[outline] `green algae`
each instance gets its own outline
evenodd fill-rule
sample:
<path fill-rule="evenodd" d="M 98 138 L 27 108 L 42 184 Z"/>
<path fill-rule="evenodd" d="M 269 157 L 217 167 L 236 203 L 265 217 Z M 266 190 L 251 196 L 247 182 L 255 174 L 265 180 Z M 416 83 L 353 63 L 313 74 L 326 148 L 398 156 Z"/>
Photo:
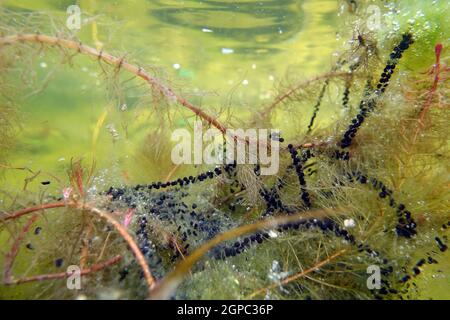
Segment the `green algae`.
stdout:
<path fill-rule="evenodd" d="M 373 114 L 358 134 L 356 146 L 349 164 L 339 163 L 324 155 L 318 156 L 314 168 L 318 171 L 307 179 L 308 189 L 317 208 L 348 207 L 346 218 L 357 220 L 356 237 L 395 262 L 396 272 L 388 279 L 396 283 L 402 275 L 401 267 L 411 269 L 418 260 L 432 250 L 436 251 L 434 236 L 447 231 L 439 229 L 448 221 L 448 140 L 448 109 L 434 107 L 430 109 L 428 126 L 415 146 L 401 136 L 410 137 L 415 129 L 415 119 L 423 103 L 415 90 L 425 93 L 433 79 L 422 76 L 428 82 L 419 87 L 414 81 L 435 62 L 434 45 L 440 41 L 448 48 L 445 11 L 446 4 L 438 1 L 432 6 L 424 6 L 421 1 L 399 2 L 397 14 L 386 13 L 387 25 L 374 36 L 380 49 L 379 60 L 365 72 L 377 79 L 388 55 L 403 32 L 412 32 L 415 43 L 402 59 L 378 111 Z M 41 175 L 30 184 L 28 193 L 22 191 L 24 177 L 30 176 L 30 172 L 3 170 L 7 194 L 19 195 L 17 202 L 5 197 L 2 210 L 9 211 L 46 198 L 59 195 L 68 182 L 65 174 L 71 157 L 84 157 L 88 164 L 94 158 L 99 172 L 91 191 L 93 200 L 111 185 L 131 185 L 165 179 L 173 167 L 168 157 L 170 122 L 180 126 L 193 124 L 189 114 L 176 110 L 167 120 L 159 112 L 169 110 L 143 94 L 144 86 L 116 87 L 117 80 L 109 73 L 103 76 L 100 68 L 86 58 L 77 56 L 73 68 L 62 68 L 41 94 L 24 101 L 19 109 L 25 116 L 24 127 L 16 138 L 20 146 L 8 153 L 7 162 L 43 170 L 43 175 L 55 175 L 60 179 L 48 187 L 41 185 Z M 335 236 L 312 230 L 290 231 L 224 261 L 204 258 L 175 294 L 177 298 L 226 299 L 245 299 L 257 290 L 273 283 L 268 275 L 275 261 L 280 265 L 279 273 L 293 274 L 309 267 L 345 246 L 349 253 L 310 276 L 266 292 L 266 297 L 272 299 L 323 299 L 374 298 L 366 286 L 367 266 L 378 261 L 348 246 Z M 204 106 L 217 104 L 227 106 L 235 115 L 230 122 L 235 127 L 252 120 L 252 114 L 258 112 L 256 105 L 267 105 L 261 97 L 272 85 L 267 76 L 272 73 L 280 77 L 289 64 L 290 84 L 311 74 L 326 70 L 321 67 L 337 45 L 333 44 L 334 36 L 329 35 L 331 28 L 325 25 L 317 31 L 319 35 L 327 34 L 313 50 L 306 50 L 312 39 L 296 42 L 291 38 L 280 46 L 284 52 L 251 67 L 252 56 L 231 56 L 229 60 L 204 59 L 192 73 L 182 66 L 192 64 L 196 50 L 186 50 L 186 58 L 172 52 L 158 59 L 157 50 L 132 34 L 126 51 L 145 50 L 144 59 L 168 69 L 182 59 L 179 75 L 186 83 L 180 84 L 173 74 L 171 82 L 195 102 Z M 2 288 L 2 298 L 146 298 L 145 285 L 123 242 L 118 237 L 107 244 L 108 254 L 123 253 L 127 262 L 87 279 L 83 292 L 67 291 L 64 280 Z M 66 263 L 77 263 L 79 251 L 68 255 L 83 227 L 83 221 L 76 212 L 65 214 L 56 210 L 46 213 L 46 232 L 35 246 L 42 259 L 27 251 L 22 253 L 14 271 L 18 274 L 58 271 L 53 264 L 55 257 L 64 256 Z M 379 200 L 376 192 L 356 183 L 345 182 L 336 187 L 341 170 L 355 167 L 385 182 L 394 190 L 395 198 L 404 203 L 418 221 L 418 236 L 411 240 L 395 236 L 396 213 L 384 202 Z M 305 142 L 306 127 L 321 83 L 317 83 L 279 108 L 267 121 L 283 129 L 283 137 L 290 142 Z M 214 200 L 231 196 L 225 183 L 208 182 L 206 187 L 191 187 L 188 203 L 200 203 L 201 210 L 206 212 L 212 207 L 220 214 L 230 214 L 235 226 L 255 221 L 263 209 L 263 203 L 240 202 L 235 212 L 230 212 L 229 201 L 216 208 Z M 448 298 L 449 259 L 447 254 L 436 252 L 437 265 L 425 265 L 421 275 L 413 279 L 416 287 L 396 286 L 403 298 Z M 318 123 L 308 139 L 338 139 L 348 124 L 351 113 L 341 116 L 341 104 L 342 81 L 332 81 L 319 114 Z M 313 17 L 327 11 L 330 16 L 336 7 L 327 1 L 325 7 L 314 9 L 312 3 L 305 3 L 304 10 L 313 12 L 304 16 L 303 37 L 315 24 Z M 99 118 L 106 109 L 106 124 L 114 124 L 119 136 L 116 140 L 107 130 L 102 130 L 93 153 L 92 136 Z M 284 201 L 298 205 L 298 187 L 295 176 L 286 178 L 287 188 L 282 195 Z M 364 75 L 355 79 L 350 101 L 354 112 L 362 94 L 365 80 Z M 59 56 L 48 50 L 33 64 L 24 67 L 42 71 L 42 62 L 55 65 Z M 95 221 L 97 225 L 96 239 L 91 251 L 98 253 L 109 232 L 101 222 Z M 170 46 L 184 48 L 194 46 L 171 30 Z M 248 83 L 264 78 L 248 90 L 241 85 L 227 97 L 227 93 L 255 69 Z M 231 64 L 243 59 L 240 74 L 224 78 Z M 175 177 L 193 174 L 202 168 L 183 166 L 173 173 Z M 172 268 L 168 246 L 161 244 L 160 252 L 168 269 Z M 0 242 L 9 243 L 8 227 L 19 229 L 19 225 L 2 225 Z M 129 276 L 122 282 L 117 277 L 125 265 L 129 268 Z M 106 45 L 111 48 L 119 44 L 126 30 Z M 344 25 L 342 39 L 350 38 L 353 30 Z M 254 216 L 244 220 L 248 205 L 254 208 Z M 83 30 L 79 37 L 92 41 L 90 31 Z M 173 220 L 162 228 L 175 233 Z M 10 108 L 1 111 L 5 118 L 12 119 Z M 217 90 L 228 98 L 219 98 L 208 90 Z M 412 101 L 404 98 L 405 87 L 413 96 Z M 125 209 L 124 203 L 111 205 L 114 210 Z M 239 41 L 230 34 L 229 46 Z M 9 134 L 9 140 L 1 138 L 9 146 L 14 144 Z M 281 167 L 284 171 L 290 161 L 287 157 Z M 449 88 L 444 86 L 441 91 L 445 98 Z M 343 225 L 343 219 L 335 215 L 334 220 Z M 149 233 L 156 238 L 160 235 L 150 228 Z M 157 131 L 162 121 L 167 127 Z M 26 269 L 31 259 L 33 269 Z M 130 76 L 120 75 L 122 82 Z"/>

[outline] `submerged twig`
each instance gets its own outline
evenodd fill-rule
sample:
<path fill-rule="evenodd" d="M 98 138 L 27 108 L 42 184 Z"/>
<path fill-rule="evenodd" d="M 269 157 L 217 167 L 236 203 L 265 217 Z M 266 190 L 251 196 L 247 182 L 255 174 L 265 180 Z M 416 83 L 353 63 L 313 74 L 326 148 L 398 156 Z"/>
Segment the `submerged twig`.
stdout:
<path fill-rule="evenodd" d="M 6 254 L 5 258 L 4 267 L 3 282 L 6 284 L 10 284 L 12 280 L 12 268 L 16 257 L 19 251 L 20 245 L 25 237 L 31 226 L 35 222 L 39 215 L 35 214 L 27 221 L 19 234 L 11 247 L 10 251 Z"/>
<path fill-rule="evenodd" d="M 434 65 L 429 73 L 434 75 L 433 83 L 431 87 L 428 91 L 426 100 L 421 109 L 419 116 L 417 128 L 414 135 L 412 143 L 414 145 L 417 140 L 417 138 L 420 132 L 425 126 L 425 117 L 432 104 L 433 98 L 437 90 L 439 82 L 440 82 L 441 64 L 440 58 L 443 47 L 439 42 L 435 47 L 435 54 L 436 60 Z"/>
<path fill-rule="evenodd" d="M 4 284 L 10 285 L 14 285 L 32 282 L 37 281 L 41 281 L 59 279 L 66 278 L 72 275 L 74 273 L 66 272 L 55 273 L 49 274 L 45 274 L 27 277 L 22 278 L 18 279 L 11 279 L 10 282 Z M 85 276 L 96 272 L 106 268 L 117 263 L 122 260 L 122 256 L 116 254 L 116 256 L 103 262 L 94 264 L 90 267 L 80 270 L 79 276 Z"/>
<path fill-rule="evenodd" d="M 26 208 L 19 210 L 9 214 L 7 212 L 6 216 L 2 216 L 0 217 L 0 221 L 5 221 L 9 220 L 16 219 L 24 215 L 35 212 L 48 209 L 65 207 L 67 203 L 63 201 L 59 201 L 61 202 L 54 202 L 40 205 Z"/>
<path fill-rule="evenodd" d="M 123 58 L 119 58 L 103 51 L 88 46 L 74 40 L 64 39 L 53 36 L 38 34 L 18 34 L 0 38 L 0 46 L 8 45 L 23 41 L 59 46 L 78 51 L 80 53 L 95 57 L 118 68 L 122 68 L 135 75 L 143 79 L 165 96 L 168 100 L 173 101 L 187 108 L 204 120 L 218 129 L 221 133 L 226 134 L 227 128 L 214 117 L 209 115 L 198 107 L 176 93 L 169 87 L 161 82 L 160 80 L 152 76 L 142 68 L 125 61 Z M 240 139 L 237 135 L 235 139 Z"/>

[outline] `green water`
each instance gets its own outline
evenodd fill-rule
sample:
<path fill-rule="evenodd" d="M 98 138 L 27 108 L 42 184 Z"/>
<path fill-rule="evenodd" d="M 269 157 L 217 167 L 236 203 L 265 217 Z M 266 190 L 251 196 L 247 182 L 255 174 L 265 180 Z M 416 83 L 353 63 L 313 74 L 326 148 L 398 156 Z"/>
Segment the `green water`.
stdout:
<path fill-rule="evenodd" d="M 338 13 L 347 8 L 335 0 L 195 1 L 104 1 L 86 0 L 77 2 L 82 11 L 83 25 L 77 36 L 83 43 L 115 54 L 153 71 L 178 92 L 205 110 L 229 109 L 234 112 L 234 123 L 239 123 L 239 117 L 269 103 L 278 94 L 277 87 L 290 68 L 295 67 L 305 79 L 330 70 L 336 52 L 343 44 Z M 96 161 L 97 191 L 113 184 L 133 184 L 164 179 L 174 166 L 170 163 L 170 149 L 164 140 L 155 145 L 158 122 L 151 105 L 152 100 L 133 95 L 144 91 L 124 90 L 122 97 L 112 96 L 107 88 L 112 82 L 101 75 L 101 68 L 95 60 L 75 56 L 72 67 L 57 65 L 61 57 L 53 53 L 39 55 L 30 67 L 36 73 L 38 90 L 24 99 L 20 107 L 21 126 L 17 133 L 14 148 L 7 153 L 8 164 L 14 167 L 26 167 L 39 174 L 27 184 L 27 190 L 48 194 L 59 195 L 67 182 L 67 169 L 72 158 L 82 158 L 85 164 Z M 2 1 L 0 5 L 12 11 L 45 11 L 65 19 L 67 6 L 73 1 L 31 1 Z M 7 187 L 9 196 L 2 199 L 7 204 L 24 189 L 24 180 L 35 176 L 26 170 L 2 170 L 2 185 Z M 433 286 L 424 286 L 424 297 L 436 293 L 441 296 L 448 296 L 447 287 L 442 281 L 427 276 L 427 283 L 433 282 Z M 173 118 L 173 127 L 186 127 L 194 118 L 178 115 Z M 41 181 L 51 181 L 50 185 L 42 186 Z M 176 173 L 181 175 L 185 168 Z M 44 82 L 47 77 L 52 81 Z"/>
<path fill-rule="evenodd" d="M 335 1 L 306 1 L 284 0 L 275 1 L 79 1 L 83 22 L 87 17 L 96 19 L 85 22 L 77 35 L 84 43 L 93 46 L 104 44 L 103 49 L 126 57 L 143 65 L 156 67 L 163 78 L 168 80 L 174 88 L 207 111 L 211 107 L 247 111 L 268 103 L 277 93 L 276 87 L 291 65 L 301 66 L 301 72 L 305 77 L 329 70 L 333 51 L 338 45 L 336 38 L 336 23 L 338 6 Z M 74 68 L 58 67 L 45 89 L 25 99 L 22 108 L 23 126 L 10 162 L 17 166 L 25 166 L 54 174 L 66 167 L 72 157 L 96 158 L 98 169 L 115 167 L 119 179 L 129 183 L 146 181 L 151 178 L 162 178 L 172 168 L 163 162 L 161 171 L 149 167 L 148 135 L 155 129 L 145 122 L 145 115 L 134 113 L 137 98 L 129 95 L 122 101 L 105 98 L 107 90 L 98 65 L 86 59 L 75 57 Z M 64 18 L 68 3 L 63 1 L 4 1 L 3 5 L 11 10 L 44 10 Z M 43 79 L 58 61 L 43 54 L 32 66 Z M 95 155 L 92 146 L 92 135 L 98 119 L 106 109 L 108 113 L 99 134 Z M 21 189 L 24 179 L 15 172 L 10 177 Z M 111 123 L 119 135 L 115 142 L 106 126 Z M 183 126 L 184 122 L 180 117 L 175 124 Z M 128 109 L 122 112 L 124 103 Z"/>

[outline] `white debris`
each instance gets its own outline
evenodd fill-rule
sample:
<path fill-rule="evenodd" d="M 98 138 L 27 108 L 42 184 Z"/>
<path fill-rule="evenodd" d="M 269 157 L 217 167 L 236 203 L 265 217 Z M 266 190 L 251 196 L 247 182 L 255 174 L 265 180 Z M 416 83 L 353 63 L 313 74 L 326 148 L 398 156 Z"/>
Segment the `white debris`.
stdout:
<path fill-rule="evenodd" d="M 108 124 L 107 126 L 106 124 L 106 129 L 108 130 L 111 135 L 113 139 L 113 141 L 115 141 L 119 140 L 120 137 L 118 132 L 117 131 L 114 126 L 114 124 Z"/>
<path fill-rule="evenodd" d="M 230 54 L 234 53 L 234 50 L 230 48 L 222 48 L 222 51 L 221 49 L 222 54 Z"/>
<path fill-rule="evenodd" d="M 356 223 L 354 219 L 345 219 L 344 222 L 344 226 L 347 228 L 352 228 L 356 226 Z"/>
<path fill-rule="evenodd" d="M 271 281 L 278 284 L 279 285 L 279 289 L 287 293 L 288 293 L 281 285 L 281 281 L 291 274 L 288 272 L 282 272 L 281 269 L 279 262 L 277 260 L 273 260 L 272 265 L 270 271 L 269 269 L 268 277 Z"/>
<path fill-rule="evenodd" d="M 278 237 L 278 233 L 273 230 L 270 230 L 268 233 L 268 234 L 271 238 L 275 238 Z"/>

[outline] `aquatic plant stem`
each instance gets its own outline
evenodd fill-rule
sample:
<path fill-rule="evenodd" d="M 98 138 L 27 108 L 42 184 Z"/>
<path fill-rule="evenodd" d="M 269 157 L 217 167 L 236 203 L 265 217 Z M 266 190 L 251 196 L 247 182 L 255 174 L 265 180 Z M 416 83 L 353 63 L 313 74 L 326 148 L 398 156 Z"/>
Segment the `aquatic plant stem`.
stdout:
<path fill-rule="evenodd" d="M 80 268 L 83 269 L 87 264 L 89 257 L 89 240 L 91 237 L 93 231 L 93 227 L 88 218 L 87 215 L 83 217 L 85 227 L 82 229 L 85 229 L 85 235 L 82 240 L 83 247 L 82 247 L 81 251 L 80 264 Z"/>
<path fill-rule="evenodd" d="M 130 248 L 134 254 L 136 259 L 138 263 L 141 267 L 144 274 L 144 277 L 149 287 L 149 290 L 153 289 L 155 282 L 145 258 L 134 240 L 124 227 L 117 220 L 112 217 L 107 213 L 97 208 L 85 204 L 83 204 L 77 208 L 89 211 L 104 219 L 114 226 L 119 233 L 124 239 L 128 244 Z"/>
<path fill-rule="evenodd" d="M 209 115 L 200 108 L 173 91 L 170 87 L 164 84 L 158 79 L 152 76 L 141 67 L 127 62 L 122 58 L 117 57 L 105 52 L 83 44 L 74 40 L 67 39 L 41 34 L 18 34 L 9 36 L 0 37 L 0 46 L 10 45 L 21 42 L 27 42 L 44 44 L 62 47 L 78 51 L 79 53 L 94 57 L 98 59 L 114 66 L 119 69 L 122 68 L 146 81 L 152 88 L 155 88 L 166 97 L 169 101 L 173 101 L 187 108 L 199 117 L 216 128 L 223 134 L 227 134 L 228 128 L 217 119 Z M 274 102 L 263 111 L 261 115 L 265 117 L 280 103 L 296 92 L 301 88 L 309 85 L 314 82 L 335 77 L 347 77 L 351 75 L 347 72 L 330 72 L 302 82 L 277 97 Z M 252 141 L 248 137 L 244 138 L 235 134 L 229 136 L 235 140 L 247 143 L 256 143 L 258 142 Z M 263 146 L 264 142 L 259 141 Z"/>
<path fill-rule="evenodd" d="M 150 290 L 154 287 L 155 281 L 147 264 L 145 258 L 133 238 L 123 226 L 113 217 L 104 211 L 85 203 L 80 203 L 73 201 L 66 202 L 68 203 L 62 202 L 50 203 L 45 205 L 37 206 L 20 210 L 9 215 L 4 218 L 0 218 L 0 221 L 8 220 L 20 217 L 26 214 L 52 208 L 65 207 L 65 206 L 80 210 L 84 210 L 96 215 L 105 220 L 110 224 L 114 226 L 117 231 L 126 242 L 133 253 L 143 272 L 146 281 Z"/>
<path fill-rule="evenodd" d="M 332 209 L 323 209 L 304 212 L 287 216 L 280 216 L 275 218 L 265 219 L 255 223 L 241 226 L 223 233 L 205 243 L 191 253 L 186 259 L 179 262 L 173 271 L 169 274 L 151 290 L 150 297 L 152 299 L 168 299 L 173 292 L 193 266 L 199 260 L 211 249 L 223 242 L 240 236 L 260 230 L 274 228 L 280 225 L 305 220 L 312 217 L 316 218 L 328 216 Z M 333 209 L 333 213 L 336 214 L 337 209 Z"/>
<path fill-rule="evenodd" d="M 12 268 L 19 250 L 20 245 L 28 232 L 31 226 L 36 220 L 38 218 L 38 214 L 35 214 L 26 222 L 21 231 L 13 243 L 9 252 L 5 255 L 4 269 L 3 280 L 4 284 L 10 284 L 12 280 Z"/>
<path fill-rule="evenodd" d="M 60 273 L 44 274 L 16 279 L 12 279 L 5 285 L 15 285 L 32 282 L 66 278 L 73 274 L 69 272 L 62 272 Z M 85 276 L 96 272 L 106 268 L 117 263 L 122 260 L 122 256 L 116 254 L 116 256 L 103 262 L 94 264 L 90 267 L 80 270 L 80 276 Z"/>
<path fill-rule="evenodd" d="M 48 209 L 59 208 L 64 207 L 68 204 L 67 203 L 63 201 L 59 201 L 61 202 L 55 202 L 36 206 L 25 208 L 14 212 L 5 216 L 0 216 L 0 221 L 5 221 L 13 219 L 16 219 L 24 215 L 35 212 Z"/>
<path fill-rule="evenodd" d="M 180 164 L 178 164 L 174 166 L 166 177 L 165 180 L 166 183 L 170 181 L 175 172 L 177 171 L 180 166 Z"/>
<path fill-rule="evenodd" d="M 267 291 L 277 287 L 281 286 L 305 276 L 312 272 L 313 272 L 325 265 L 329 263 L 333 260 L 345 253 L 348 250 L 344 249 L 343 249 L 339 251 L 328 257 L 328 258 L 321 261 L 312 267 L 305 270 L 292 276 L 286 278 L 279 283 L 275 283 L 269 286 L 260 289 L 254 292 L 245 298 L 250 299 L 260 294 L 267 292 Z"/>
<path fill-rule="evenodd" d="M 436 59 L 434 64 L 429 74 L 434 74 L 434 78 L 433 83 L 431 87 L 428 91 L 427 97 L 425 102 L 421 109 L 419 116 L 417 128 L 412 142 L 413 146 L 416 143 L 418 136 L 421 131 L 425 126 L 425 117 L 432 104 L 433 98 L 437 90 L 440 79 L 441 67 L 440 58 L 443 47 L 439 42 L 435 47 L 435 55 Z"/>
<path fill-rule="evenodd" d="M 151 87 L 155 88 L 166 97 L 169 101 L 172 100 L 194 112 L 198 116 L 218 129 L 221 133 L 226 134 L 227 128 L 214 117 L 209 115 L 199 108 L 173 91 L 171 88 L 164 84 L 158 79 L 152 76 L 142 68 L 130 63 L 126 62 L 123 58 L 119 58 L 107 53 L 88 46 L 76 41 L 42 34 L 18 34 L 4 37 L 0 37 L 0 46 L 9 45 L 20 42 L 32 42 L 50 45 L 59 46 L 78 51 L 79 53 L 91 56 L 115 66 L 118 68 L 122 68 L 135 75 L 145 80 Z M 240 139 L 237 135 L 235 139 Z"/>

